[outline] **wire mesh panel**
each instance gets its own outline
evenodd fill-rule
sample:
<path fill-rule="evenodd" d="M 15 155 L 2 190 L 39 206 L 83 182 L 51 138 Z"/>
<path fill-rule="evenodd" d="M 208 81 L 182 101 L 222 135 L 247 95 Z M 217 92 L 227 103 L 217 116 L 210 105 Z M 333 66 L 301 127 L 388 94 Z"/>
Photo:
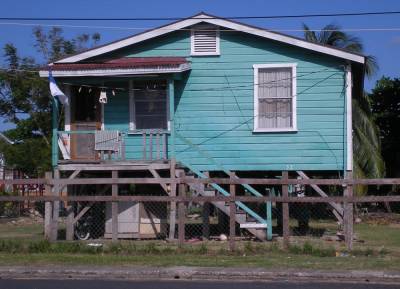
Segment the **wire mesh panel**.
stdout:
<path fill-rule="evenodd" d="M 294 246 L 300 246 L 299 252 L 311 251 L 313 245 L 319 248 L 329 248 L 329 254 L 347 252 L 352 248 L 362 254 L 389 254 L 400 255 L 400 204 L 394 196 L 380 196 L 354 197 L 344 194 L 343 188 L 348 189 L 349 185 L 332 188 L 341 197 L 318 196 L 315 188 L 283 184 L 275 185 L 259 185 L 252 187 L 263 193 L 256 197 L 250 189 L 233 182 L 224 182 L 219 186 L 211 186 L 197 182 L 198 187 L 189 184 L 192 179 L 178 178 L 176 196 L 171 194 L 171 182 L 154 182 L 154 176 L 150 179 L 150 172 L 141 172 L 132 177 L 129 173 L 112 173 L 113 178 L 109 184 L 103 180 L 111 174 L 97 174 L 95 182 L 89 171 L 80 175 L 79 185 L 51 184 L 46 182 L 46 195 L 37 197 L 3 192 L 0 199 L 0 239 L 7 240 L 35 241 L 47 238 L 55 242 L 54 234 L 48 234 L 48 230 L 57 232 L 57 240 L 77 240 L 100 244 L 145 244 L 143 248 L 151 250 L 151 244 L 160 244 L 165 247 L 178 248 L 201 245 L 227 249 L 239 249 L 257 242 L 270 241 L 278 247 L 291 251 Z M 159 179 L 168 178 L 169 172 L 160 172 Z M 148 183 L 134 183 L 136 177 L 139 181 Z M 30 206 L 24 206 L 29 200 Z M 20 180 L 19 185 L 26 185 Z M 330 193 L 329 188 L 323 190 Z M 349 246 L 349 238 L 353 244 Z"/>
<path fill-rule="evenodd" d="M 291 236 L 297 237 L 297 242 L 310 242 L 323 241 L 332 244 L 336 242 L 344 244 L 345 239 L 343 229 L 343 223 L 339 222 L 328 207 L 329 205 L 325 203 L 291 203 L 289 206 L 290 221 L 289 222 Z"/>

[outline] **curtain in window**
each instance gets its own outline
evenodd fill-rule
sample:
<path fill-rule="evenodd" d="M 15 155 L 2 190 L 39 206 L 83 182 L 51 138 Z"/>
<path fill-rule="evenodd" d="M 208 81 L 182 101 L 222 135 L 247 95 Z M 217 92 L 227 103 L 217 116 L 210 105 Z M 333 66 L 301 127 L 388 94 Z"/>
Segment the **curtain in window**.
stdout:
<path fill-rule="evenodd" d="M 258 72 L 258 128 L 290 128 L 292 125 L 292 68 L 261 68 Z"/>

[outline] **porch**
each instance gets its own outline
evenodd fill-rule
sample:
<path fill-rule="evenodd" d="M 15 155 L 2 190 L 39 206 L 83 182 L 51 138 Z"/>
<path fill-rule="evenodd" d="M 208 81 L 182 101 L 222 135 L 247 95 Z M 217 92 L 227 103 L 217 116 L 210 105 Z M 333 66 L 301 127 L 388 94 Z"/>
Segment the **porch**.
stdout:
<path fill-rule="evenodd" d="M 53 166 L 73 164 L 97 164 L 108 165 L 118 163 L 167 163 L 174 155 L 175 82 L 185 78 L 182 74 L 190 69 L 190 65 L 185 58 L 177 57 L 149 57 L 145 58 L 124 58 L 92 63 L 56 64 L 52 66 L 52 74 L 57 78 L 57 82 L 63 89 L 69 102 L 61 106 L 57 101 L 53 101 L 53 118 L 52 162 Z M 49 72 L 42 71 L 40 75 L 45 76 Z M 59 125 L 64 121 L 63 128 Z"/>
<path fill-rule="evenodd" d="M 117 164 L 122 166 L 126 165 L 152 163 L 167 163 L 169 158 L 168 147 L 168 139 L 169 131 L 158 129 L 150 129 L 148 130 L 129 131 L 107 130 L 81 130 L 57 131 L 57 146 L 58 144 L 57 161 L 58 165 L 76 164 L 95 165 L 110 165 Z"/>

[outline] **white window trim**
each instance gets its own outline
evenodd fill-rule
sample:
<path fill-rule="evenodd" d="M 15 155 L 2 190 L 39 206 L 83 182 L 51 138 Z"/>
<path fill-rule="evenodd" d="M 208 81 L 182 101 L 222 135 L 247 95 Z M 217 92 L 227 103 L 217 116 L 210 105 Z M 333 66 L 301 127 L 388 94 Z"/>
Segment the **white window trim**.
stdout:
<path fill-rule="evenodd" d="M 220 32 L 218 27 L 215 27 L 216 33 L 216 52 L 195 52 L 194 41 L 194 33 L 196 29 L 195 26 L 191 28 L 191 56 L 219 56 L 220 54 Z"/>
<path fill-rule="evenodd" d="M 254 74 L 254 125 L 253 132 L 297 132 L 297 63 L 275 63 L 273 64 L 253 64 Z M 259 69 L 264 68 L 285 68 L 288 67 L 292 69 L 292 110 L 293 112 L 292 127 L 282 128 L 259 128 L 258 125 L 258 77 Z"/>
<path fill-rule="evenodd" d="M 133 80 L 129 80 L 129 131 L 131 132 L 136 130 L 136 121 L 135 123 L 136 117 L 135 96 L 134 93 L 134 85 Z M 169 91 L 168 86 L 167 84 L 166 93 L 166 107 L 167 113 L 166 111 L 167 123 L 167 132 L 170 132 L 170 127 L 169 106 L 170 101 L 169 100 L 170 96 L 169 95 Z"/>

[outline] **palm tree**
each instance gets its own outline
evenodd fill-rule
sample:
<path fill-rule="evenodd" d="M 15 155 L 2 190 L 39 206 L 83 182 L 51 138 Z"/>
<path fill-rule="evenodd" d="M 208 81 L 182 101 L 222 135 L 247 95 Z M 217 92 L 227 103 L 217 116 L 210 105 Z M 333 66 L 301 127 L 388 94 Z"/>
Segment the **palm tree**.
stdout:
<path fill-rule="evenodd" d="M 360 96 L 353 98 L 353 138 L 354 160 L 354 176 L 357 178 L 380 178 L 384 176 L 385 172 L 385 167 L 381 152 L 381 144 L 379 135 L 379 131 L 374 121 L 370 105 L 370 100 L 367 93 L 364 93 Z M 307 25 L 303 24 L 304 38 L 311 42 L 332 46 L 357 53 L 363 53 L 363 46 L 361 40 L 354 36 L 348 34 L 342 31 L 340 26 L 333 24 L 326 25 L 320 32 L 312 31 Z M 376 58 L 370 55 L 366 57 L 365 72 L 368 78 L 376 73 L 378 69 Z M 366 192 L 366 187 L 359 186 L 356 190 L 359 194 Z"/>

